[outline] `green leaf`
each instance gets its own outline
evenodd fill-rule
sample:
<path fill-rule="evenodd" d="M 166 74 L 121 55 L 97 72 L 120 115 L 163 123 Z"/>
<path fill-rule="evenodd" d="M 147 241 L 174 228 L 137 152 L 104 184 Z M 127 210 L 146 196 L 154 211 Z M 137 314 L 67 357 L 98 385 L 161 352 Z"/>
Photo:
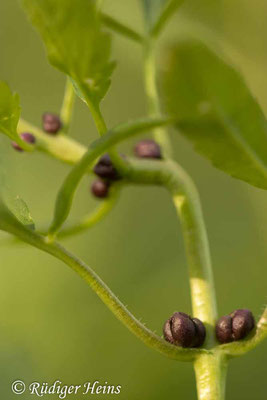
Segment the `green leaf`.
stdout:
<path fill-rule="evenodd" d="M 114 67 L 114 63 L 110 62 L 111 41 L 109 35 L 101 30 L 101 23 L 94 0 L 22 0 L 23 5 L 33 24 L 40 33 L 45 44 L 49 60 L 52 65 L 71 77 L 76 82 L 75 86 L 83 99 L 85 98 L 87 103 L 93 103 L 98 104 L 105 95 L 110 85 L 110 77 Z"/>
<path fill-rule="evenodd" d="M 149 31 L 155 34 L 158 34 L 169 18 L 183 2 L 185 0 L 141 0 L 143 6 L 146 24 Z"/>
<path fill-rule="evenodd" d="M 31 228 L 29 229 L 34 229 L 34 223 L 27 205 L 24 200 L 17 195 L 14 195 L 9 192 L 8 194 L 7 192 L 4 198 L 5 204 L 8 209 L 13 215 L 17 220 L 20 223 L 26 227 Z"/>
<path fill-rule="evenodd" d="M 19 119 L 20 113 L 19 96 L 16 94 L 13 95 L 9 87 L 6 83 L 1 81 L 0 84 L 0 128 L 1 132 L 13 139 L 17 134 L 17 126 Z"/>
<path fill-rule="evenodd" d="M 12 227 L 17 227 L 22 225 L 24 227 L 33 230 L 35 229 L 34 223 L 27 205 L 18 195 L 14 195 L 10 189 L 6 184 L 6 177 L 1 169 L 0 180 L 0 229 L 8 231 L 12 230 Z"/>
<path fill-rule="evenodd" d="M 0 132 L 6 135 L 11 139 L 19 144 L 23 149 L 29 150 L 30 146 L 25 143 L 20 137 L 17 132 L 17 127 L 20 115 L 20 103 L 18 94 L 13 94 L 10 89 L 8 85 L 4 82 L 0 80 Z"/>
<path fill-rule="evenodd" d="M 191 141 L 197 151 L 211 161 L 213 165 L 234 177 L 240 179 L 260 188 L 267 189 L 267 124 L 266 119 L 257 102 L 248 89 L 243 79 L 237 71 L 200 42 L 194 41 L 187 41 L 179 44 L 171 50 L 166 59 L 166 65 L 163 77 L 163 86 L 165 93 L 167 110 L 179 119 L 187 122 L 179 124 L 179 130 L 185 137 Z"/>

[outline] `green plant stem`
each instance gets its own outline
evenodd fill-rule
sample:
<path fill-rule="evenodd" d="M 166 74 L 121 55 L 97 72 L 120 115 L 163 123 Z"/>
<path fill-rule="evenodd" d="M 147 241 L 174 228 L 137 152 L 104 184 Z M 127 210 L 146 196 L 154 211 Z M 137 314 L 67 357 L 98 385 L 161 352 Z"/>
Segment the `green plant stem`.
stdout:
<path fill-rule="evenodd" d="M 88 97 L 87 99 L 87 103 L 91 112 L 98 132 L 100 136 L 103 136 L 107 134 L 108 130 L 103 116 L 100 110 L 99 106 L 97 106 L 93 103 L 91 101 Z M 109 154 L 111 159 L 113 163 L 120 173 L 121 173 L 127 169 L 127 163 L 118 153 L 115 147 L 111 147 L 109 150 Z"/>
<path fill-rule="evenodd" d="M 169 0 L 158 20 L 156 22 L 152 28 L 151 33 L 150 31 L 151 36 L 155 38 L 158 37 L 163 30 L 169 20 L 178 8 L 183 2 L 185 0 Z"/>
<path fill-rule="evenodd" d="M 154 39 L 148 38 L 144 43 L 144 75 L 145 89 L 147 97 L 148 103 L 148 115 L 152 117 L 157 117 L 161 116 L 161 114 L 159 98 L 156 79 L 156 65 L 155 44 Z M 171 157 L 172 153 L 171 148 L 171 144 L 168 135 L 165 130 L 160 127 L 156 127 L 153 132 L 154 137 L 161 147 L 163 152 L 165 156 Z"/>
<path fill-rule="evenodd" d="M 88 148 L 71 138 L 61 134 L 54 136 L 48 135 L 39 128 L 24 119 L 20 119 L 18 127 L 18 131 L 21 133 L 26 131 L 34 134 L 37 140 L 37 141 L 35 146 L 31 146 L 33 151 L 35 149 L 46 153 L 62 162 L 72 165 L 77 164 L 87 152 Z M 140 134 L 149 129 L 166 124 L 174 123 L 172 119 L 162 117 L 164 118 L 144 118 L 135 121 L 122 124 L 110 130 L 107 139 L 107 145 L 105 147 L 106 152 L 112 144 L 116 144 L 130 136 Z M 99 142 L 97 141 L 91 146 L 94 147 Z M 123 137 L 123 130 L 125 133 L 125 138 Z M 129 134 L 128 136 L 127 130 L 129 130 Z"/>
<path fill-rule="evenodd" d="M 198 400 L 225 400 L 225 386 L 227 370 L 228 364 L 225 355 L 219 351 L 214 351 L 213 354 L 200 355 L 194 362 L 194 367 L 196 379 L 197 386 Z"/>
<path fill-rule="evenodd" d="M 89 170 L 93 162 L 102 154 L 107 150 L 128 137 L 138 134 L 154 127 L 170 123 L 169 119 L 160 118 L 162 119 L 152 119 L 140 120 L 133 123 L 129 123 L 123 124 L 115 128 L 101 138 L 91 144 L 88 150 L 81 159 L 72 169 L 63 183 L 58 193 L 54 212 L 54 216 L 49 233 L 52 241 L 54 234 L 58 232 L 60 228 L 67 218 L 69 214 L 74 196 L 80 182 L 85 173 Z M 126 175 L 128 171 L 128 162 L 126 165 L 126 170 L 120 170 L 120 173 L 124 172 Z"/>
<path fill-rule="evenodd" d="M 100 136 L 102 136 L 106 134 L 107 132 L 107 127 L 105 121 L 98 105 L 96 105 L 92 102 L 90 98 L 87 98 L 87 104 L 91 112 L 95 125 Z"/>
<path fill-rule="evenodd" d="M 68 133 L 70 126 L 72 118 L 74 105 L 75 97 L 75 93 L 72 82 L 71 81 L 69 77 L 67 77 L 66 80 L 65 91 L 62 105 L 60 114 L 60 118 L 62 122 L 63 126 L 62 130 L 65 134 Z"/>
<path fill-rule="evenodd" d="M 180 218 L 185 244 L 187 254 L 191 292 L 192 305 L 194 317 L 196 317 L 206 324 L 207 332 L 207 338 L 206 342 L 208 346 L 213 346 L 215 342 L 214 333 L 214 328 L 217 315 L 216 301 L 213 277 L 208 240 L 202 212 L 199 197 L 195 187 L 189 176 L 185 172 L 181 170 L 180 175 L 182 186 L 177 193 L 173 193 L 173 201 Z"/>
<path fill-rule="evenodd" d="M 121 35 L 138 43 L 142 43 L 143 39 L 142 35 L 137 32 L 133 29 L 118 21 L 112 17 L 104 13 L 101 13 L 101 18 L 103 23 L 109 28 L 115 32 Z"/>
<path fill-rule="evenodd" d="M 212 332 L 217 318 L 217 312 L 215 292 L 207 236 L 202 213 L 199 197 L 194 184 L 191 179 L 181 166 L 171 160 L 163 161 L 141 160 L 129 159 L 130 168 L 126 178 L 135 183 L 157 184 L 165 186 L 171 193 L 176 208 L 180 218 L 185 241 L 188 259 L 193 311 L 194 316 L 200 319 L 206 324 L 208 332 L 206 343 L 208 347 L 212 347 L 215 342 L 215 336 Z"/>
<path fill-rule="evenodd" d="M 198 318 L 205 324 L 207 332 L 207 337 L 205 343 L 208 348 L 213 348 L 212 352 L 203 356 L 198 357 L 195 362 L 195 369 L 199 399 L 212 400 L 223 400 L 226 374 L 226 361 L 224 357 L 215 347 L 216 342 L 214 332 L 215 322 L 217 318 L 217 312 L 215 292 L 210 257 L 208 241 L 198 194 L 194 184 L 186 172 L 178 165 L 171 161 L 150 163 L 137 161 L 132 160 L 131 165 L 132 169 L 128 177 L 135 182 L 139 179 L 144 183 L 156 183 L 165 185 L 170 191 L 181 222 L 185 243 L 187 253 L 193 312 L 194 317 Z"/>
<path fill-rule="evenodd" d="M 94 291 L 104 303 L 123 324 L 142 341 L 148 346 L 154 349 L 168 357 L 185 361 L 193 361 L 198 355 L 208 353 L 203 349 L 185 349 L 171 345 L 148 329 L 138 320 L 134 317 L 92 269 L 57 243 L 48 243 L 45 238 L 19 224 L 12 215 L 9 215 L 9 222 L 6 217 L 0 220 L 0 228 L 18 237 L 22 240 L 52 255 L 62 261 L 76 272 Z"/>
<path fill-rule="evenodd" d="M 175 183 L 174 187 L 170 187 L 176 209 L 180 218 L 185 244 L 188 262 L 192 305 L 194 317 L 198 318 L 205 323 L 207 333 L 206 344 L 209 348 L 215 346 L 214 328 L 217 315 L 217 310 L 215 292 L 210 256 L 208 240 L 198 193 L 191 179 L 183 169 L 177 165 L 174 173 L 170 181 Z M 226 364 L 223 357 L 218 357 L 217 351 L 197 358 L 194 365 L 197 384 L 198 396 L 199 400 L 223 400 L 226 375 Z M 149 115 L 156 116 L 161 115 L 156 79 L 155 44 L 151 36 L 145 41 L 144 71 L 145 69 L 145 86 L 148 99 L 148 103 Z M 176 9 L 178 5 L 179 1 L 171 1 L 155 26 L 152 35 L 157 36 L 160 32 L 168 19 Z M 164 153 L 171 157 L 171 146 L 168 137 L 164 128 L 157 128 L 154 132 L 154 137 L 164 150 Z"/>
<path fill-rule="evenodd" d="M 104 218 L 114 207 L 117 201 L 120 190 L 120 184 L 113 184 L 110 191 L 109 196 L 107 199 L 101 201 L 100 205 L 94 210 L 90 213 L 82 218 L 81 220 L 74 224 L 62 229 L 58 234 L 59 239 L 68 237 L 76 235 L 88 230 L 99 222 L 104 219 Z"/>
<path fill-rule="evenodd" d="M 32 124 L 28 122 L 21 118 L 18 125 L 18 130 L 20 133 L 25 132 L 30 132 L 35 135 L 36 140 L 36 144 L 35 149 L 44 152 L 57 159 L 63 162 L 71 165 L 75 164 L 80 161 L 80 160 L 86 152 L 87 148 L 81 144 L 69 137 L 61 134 L 55 136 L 49 135 L 45 133 L 40 129 Z"/>

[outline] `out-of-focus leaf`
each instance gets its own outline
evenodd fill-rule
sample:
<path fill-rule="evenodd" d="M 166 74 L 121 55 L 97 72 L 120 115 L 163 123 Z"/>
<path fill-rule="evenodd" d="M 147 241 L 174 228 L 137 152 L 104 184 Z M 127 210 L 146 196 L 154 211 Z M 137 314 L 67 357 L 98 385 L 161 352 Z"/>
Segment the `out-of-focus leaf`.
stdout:
<path fill-rule="evenodd" d="M 266 119 L 257 102 L 251 94 L 244 81 L 238 72 L 200 42 L 194 41 L 187 41 L 179 44 L 171 50 L 166 59 L 166 65 L 163 78 L 167 110 L 181 120 L 187 120 L 183 124 L 179 124 L 179 131 L 194 144 L 195 150 L 211 161 L 213 165 L 234 177 L 245 181 L 260 188 L 267 189 L 267 124 Z"/>
<path fill-rule="evenodd" d="M 22 0 L 23 5 L 33 24 L 40 33 L 45 44 L 49 60 L 52 65 L 71 77 L 75 82 L 81 96 L 86 99 L 87 103 L 92 103 L 98 104 L 105 95 L 110 85 L 110 77 L 114 67 L 114 63 L 110 62 L 111 40 L 109 35 L 102 31 L 100 18 L 94 0 Z"/>
<path fill-rule="evenodd" d="M 0 132 L 6 135 L 14 141 L 16 141 L 22 148 L 29 149 L 29 147 L 20 137 L 17 132 L 17 127 L 20 115 L 20 103 L 18 94 L 13 94 L 10 89 L 8 85 L 4 82 L 0 80 Z"/>

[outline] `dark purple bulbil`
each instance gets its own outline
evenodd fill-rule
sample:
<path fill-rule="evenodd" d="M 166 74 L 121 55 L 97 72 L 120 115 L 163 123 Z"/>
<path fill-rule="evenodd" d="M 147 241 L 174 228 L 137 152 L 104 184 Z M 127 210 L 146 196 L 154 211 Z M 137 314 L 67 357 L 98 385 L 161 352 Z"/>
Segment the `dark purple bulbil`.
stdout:
<path fill-rule="evenodd" d="M 253 315 L 250 310 L 246 309 L 239 309 L 228 315 L 224 316 L 219 319 L 216 325 L 216 337 L 220 343 L 227 343 L 243 339 L 252 331 L 255 325 L 255 321 Z"/>
<path fill-rule="evenodd" d="M 54 135 L 55 134 L 62 128 L 62 124 L 59 116 L 56 114 L 48 112 L 47 112 L 42 115 L 43 124 L 43 130 L 47 133 Z"/>
<path fill-rule="evenodd" d="M 106 181 L 99 179 L 98 179 L 94 181 L 91 186 L 91 191 L 94 196 L 98 198 L 105 198 L 108 196 L 109 192 L 110 183 Z"/>
<path fill-rule="evenodd" d="M 161 159 L 162 157 L 160 146 L 153 140 L 149 139 L 145 139 L 138 142 L 135 147 L 134 150 L 135 155 L 140 158 L 148 158 Z"/>
<path fill-rule="evenodd" d="M 118 172 L 114 166 L 109 155 L 110 154 L 104 154 L 98 161 L 94 168 L 94 173 L 101 178 L 111 180 L 111 181 L 118 180 L 120 177 Z"/>
<path fill-rule="evenodd" d="M 175 312 L 165 323 L 163 328 L 163 332 L 165 340 L 175 345 L 185 347 L 199 347 L 203 345 L 205 339 L 206 333 L 205 327 L 201 321 L 196 318 L 192 318 L 188 315 L 182 312 Z"/>
<path fill-rule="evenodd" d="M 26 142 L 30 144 L 35 144 L 36 140 L 35 136 L 33 134 L 26 132 L 25 132 L 20 135 L 21 139 L 22 139 Z M 21 152 L 23 152 L 23 150 L 16 142 L 12 142 L 12 145 L 15 150 Z"/>

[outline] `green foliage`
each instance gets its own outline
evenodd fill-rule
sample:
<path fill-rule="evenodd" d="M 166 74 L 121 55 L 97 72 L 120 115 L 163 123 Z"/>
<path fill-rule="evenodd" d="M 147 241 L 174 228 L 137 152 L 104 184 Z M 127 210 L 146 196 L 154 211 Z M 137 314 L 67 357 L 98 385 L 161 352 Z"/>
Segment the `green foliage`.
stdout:
<path fill-rule="evenodd" d="M 6 183 L 6 177 L 1 169 L 0 180 L 0 229 L 5 231 L 12 232 L 12 228 L 16 227 L 17 230 L 20 226 L 22 229 L 25 227 L 30 229 L 34 229 L 34 223 L 27 205 L 18 195 L 14 195 Z"/>
<path fill-rule="evenodd" d="M 188 41 L 179 44 L 172 49 L 166 61 L 166 68 L 163 78 L 166 101 L 166 106 L 169 112 L 185 122 L 179 125 L 180 132 L 191 141 L 197 151 L 211 161 L 213 165 L 232 176 L 245 181 L 260 188 L 267 189 L 267 125 L 265 117 L 258 104 L 251 94 L 239 73 L 201 43 L 194 41 Z"/>
<path fill-rule="evenodd" d="M 13 95 L 8 85 L 4 82 L 0 82 L 0 128 L 1 132 L 13 139 L 17 135 L 17 131 L 16 131 L 20 113 L 19 97 L 17 93 Z"/>
<path fill-rule="evenodd" d="M 7 192 L 4 198 L 5 204 L 7 208 L 19 222 L 20 223 L 26 227 L 31 228 L 29 229 L 34 229 L 34 223 L 32 218 L 28 207 L 24 200 L 17 195 L 14 195 L 9 192 Z"/>
<path fill-rule="evenodd" d="M 8 85 L 4 82 L 0 80 L 0 132 L 6 135 L 10 138 L 18 143 L 22 147 L 29 150 L 29 146 L 21 139 L 17 133 L 17 127 L 20 115 L 20 103 L 18 94 L 13 94 L 10 89 Z"/>
<path fill-rule="evenodd" d="M 40 33 L 45 44 L 49 60 L 52 65 L 71 77 L 76 83 L 75 87 L 79 89 L 78 94 L 89 103 L 98 104 L 105 95 L 110 85 L 110 77 L 115 64 L 110 61 L 111 42 L 110 36 L 101 30 L 101 23 L 94 0 L 22 0 L 23 5 L 33 24 Z"/>

